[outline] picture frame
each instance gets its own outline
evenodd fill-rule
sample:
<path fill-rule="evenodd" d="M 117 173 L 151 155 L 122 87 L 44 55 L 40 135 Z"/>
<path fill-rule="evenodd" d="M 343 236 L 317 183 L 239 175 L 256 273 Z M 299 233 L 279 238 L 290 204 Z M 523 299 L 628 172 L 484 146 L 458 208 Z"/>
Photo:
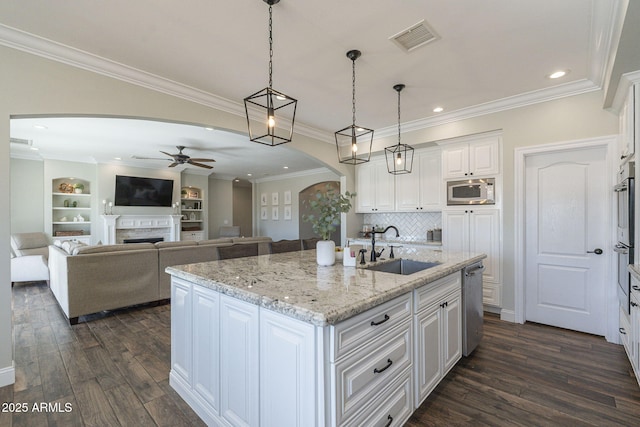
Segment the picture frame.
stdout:
<path fill-rule="evenodd" d="M 292 218 L 292 216 L 291 205 L 286 205 L 285 207 L 284 205 L 283 215 L 283 219 L 286 220 L 291 220 Z"/>
<path fill-rule="evenodd" d="M 192 199 L 198 199 L 199 197 L 199 192 L 194 190 L 189 190 L 187 194 L 187 198 Z"/>
<path fill-rule="evenodd" d="M 291 197 L 291 191 L 289 190 L 285 191 L 284 190 L 283 196 L 285 205 L 291 205 L 292 202 Z"/>
<path fill-rule="evenodd" d="M 277 206 L 273 206 L 275 207 L 272 207 L 272 218 L 270 218 L 274 221 L 278 221 L 279 219 L 279 210 Z"/>
<path fill-rule="evenodd" d="M 266 206 L 267 204 L 267 193 L 261 193 L 260 202 L 261 206 Z"/>
<path fill-rule="evenodd" d="M 262 207 L 261 210 L 261 220 L 267 220 L 268 218 L 268 212 L 266 207 Z"/>
<path fill-rule="evenodd" d="M 279 205 L 279 193 L 277 192 L 275 192 L 271 194 L 271 203 L 274 207 L 275 206 Z"/>

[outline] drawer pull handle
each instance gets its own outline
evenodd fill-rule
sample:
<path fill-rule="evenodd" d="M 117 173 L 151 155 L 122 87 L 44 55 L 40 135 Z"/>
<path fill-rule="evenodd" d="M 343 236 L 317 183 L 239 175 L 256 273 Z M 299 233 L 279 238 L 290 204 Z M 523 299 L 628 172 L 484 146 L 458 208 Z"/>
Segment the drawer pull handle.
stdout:
<path fill-rule="evenodd" d="M 631 300 L 630 304 L 633 308 L 634 307 L 638 306 L 638 304 L 632 301 Z"/>
<path fill-rule="evenodd" d="M 625 328 L 620 327 L 619 330 L 620 333 L 626 335 L 626 333 L 624 329 Z"/>
<path fill-rule="evenodd" d="M 381 369 L 375 368 L 373 372 L 377 374 L 377 373 L 381 373 L 383 372 L 391 366 L 393 362 L 391 361 L 393 360 L 389 359 L 387 361 L 387 365 L 383 368 Z"/>
<path fill-rule="evenodd" d="M 633 289 L 637 291 L 640 291 L 640 287 L 636 285 L 633 285 L 632 288 Z"/>
<path fill-rule="evenodd" d="M 393 417 L 390 415 L 388 415 L 388 422 L 385 426 L 385 427 L 389 427 L 392 423 L 393 421 Z"/>
<path fill-rule="evenodd" d="M 377 322 L 371 321 L 371 326 L 377 326 L 381 324 L 382 324 L 390 319 L 390 317 L 386 314 L 385 313 L 384 319 L 379 322 Z"/>

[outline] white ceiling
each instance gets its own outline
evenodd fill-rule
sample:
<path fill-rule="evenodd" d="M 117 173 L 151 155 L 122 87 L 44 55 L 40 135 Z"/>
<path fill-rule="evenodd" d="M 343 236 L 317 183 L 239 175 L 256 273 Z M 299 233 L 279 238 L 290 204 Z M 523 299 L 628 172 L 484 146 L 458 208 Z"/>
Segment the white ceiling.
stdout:
<path fill-rule="evenodd" d="M 402 0 L 326 0 L 322 2 L 283 0 L 274 6 L 274 88 L 298 99 L 296 130 L 322 136 L 329 142 L 333 132 L 351 124 L 351 62 L 344 54 L 352 48 L 363 51 L 356 63 L 357 124 L 375 129 L 378 135 L 392 135 L 397 127 L 397 94 L 391 87 L 399 82 L 407 85 L 402 94 L 402 123 L 419 127 L 459 117 L 601 88 L 614 36 L 616 1 L 600 0 Z M 197 93 L 202 102 L 241 114 L 243 98 L 265 87 L 268 82 L 267 4 L 260 0 L 211 1 L 193 0 L 187 3 L 168 0 L 53 2 L 49 0 L 0 1 L 0 43 L 35 52 L 50 55 L 54 47 L 60 60 L 73 53 L 76 64 L 109 65 L 110 75 L 122 74 L 162 90 L 170 87 L 186 94 Z M 78 155 L 90 161 L 104 162 L 114 157 L 129 158 L 133 155 L 155 157 L 159 151 L 175 152 L 174 145 L 185 145 L 199 150 L 187 154 L 216 158 L 214 172 L 232 176 L 249 172 L 278 174 L 284 166 L 319 167 L 318 163 L 296 157 L 292 149 L 263 147 L 235 135 L 161 123 L 150 124 L 135 120 L 90 123 L 85 119 L 12 121 L 11 137 L 32 139 L 42 157 Z M 424 19 L 441 39 L 406 53 L 388 38 Z M 558 69 L 570 69 L 568 76 L 554 81 L 545 76 Z M 45 132 L 30 128 L 36 121 L 49 127 Z M 263 167 L 269 162 L 268 172 L 251 160 L 259 158 Z M 437 115 L 432 109 L 441 105 L 445 110 Z"/>

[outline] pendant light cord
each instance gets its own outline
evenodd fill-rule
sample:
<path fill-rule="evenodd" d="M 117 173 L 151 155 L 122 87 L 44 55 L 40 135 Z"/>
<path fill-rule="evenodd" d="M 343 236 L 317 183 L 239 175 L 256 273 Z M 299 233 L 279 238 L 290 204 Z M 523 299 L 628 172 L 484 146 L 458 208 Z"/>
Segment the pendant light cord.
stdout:
<path fill-rule="evenodd" d="M 268 23 L 269 31 L 269 87 L 271 90 L 272 86 L 273 61 L 273 42 L 272 19 L 272 6 L 270 3 L 269 8 L 269 19 Z"/>
<path fill-rule="evenodd" d="M 401 142 L 401 128 L 400 101 L 400 91 L 398 91 L 398 146 L 400 146 Z"/>
<path fill-rule="evenodd" d="M 356 82 L 355 69 L 355 59 L 353 59 L 352 62 L 352 121 L 355 133 L 356 115 L 356 95 L 355 86 Z"/>

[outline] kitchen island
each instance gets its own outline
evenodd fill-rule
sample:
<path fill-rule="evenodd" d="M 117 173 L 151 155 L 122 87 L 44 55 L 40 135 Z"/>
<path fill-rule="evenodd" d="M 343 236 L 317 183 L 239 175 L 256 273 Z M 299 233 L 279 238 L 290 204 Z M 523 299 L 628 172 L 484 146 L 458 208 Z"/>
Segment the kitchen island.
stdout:
<path fill-rule="evenodd" d="M 449 253 L 418 248 L 399 248 L 395 257 L 437 263 L 434 267 L 408 275 L 374 271 L 366 268 L 389 260 L 348 268 L 339 263 L 328 268 L 316 265 L 314 250 L 201 263 L 167 268 L 172 277 L 172 354 L 170 384 L 208 425 L 250 425 L 273 426 L 402 425 L 461 356 L 461 269 L 486 257 L 482 254 Z"/>

